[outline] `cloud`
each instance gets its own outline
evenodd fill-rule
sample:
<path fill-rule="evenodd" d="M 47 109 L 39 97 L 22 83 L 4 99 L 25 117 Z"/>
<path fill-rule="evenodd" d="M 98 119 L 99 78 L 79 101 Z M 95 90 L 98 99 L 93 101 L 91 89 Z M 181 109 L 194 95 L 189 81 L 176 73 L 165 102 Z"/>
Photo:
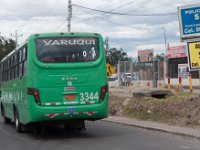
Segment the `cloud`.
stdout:
<path fill-rule="evenodd" d="M 157 53 L 165 51 L 164 46 L 166 35 L 166 42 L 176 42 L 180 41 L 178 17 L 177 15 L 161 16 L 155 16 L 152 14 L 161 14 L 173 12 L 177 12 L 177 5 L 185 5 L 199 3 L 199 0 L 189 0 L 191 1 L 181 0 L 177 1 L 171 0 L 168 1 L 164 0 L 153 0 L 149 1 L 145 0 L 125 0 L 127 1 L 115 0 L 112 1 L 108 0 L 72 0 L 72 3 L 87 7 L 106 11 L 124 13 L 139 15 L 137 16 L 122 16 L 96 12 L 75 7 L 73 6 L 71 26 L 72 32 L 93 32 L 101 33 L 105 37 L 109 37 L 109 43 L 111 47 L 123 48 L 131 56 L 136 56 L 138 50 L 148 48 L 153 48 Z M 8 36 L 18 30 L 18 34 L 23 34 L 23 37 L 19 37 L 19 41 L 24 41 L 31 33 L 50 32 L 67 32 L 67 0 L 42 0 L 36 0 L 32 1 L 22 0 L 12 1 L 14 0 L 7 0 L 5 1 L 1 1 L 0 10 L 0 31 L 3 36 Z M 141 14 L 151 15 L 153 16 L 139 16 Z"/>

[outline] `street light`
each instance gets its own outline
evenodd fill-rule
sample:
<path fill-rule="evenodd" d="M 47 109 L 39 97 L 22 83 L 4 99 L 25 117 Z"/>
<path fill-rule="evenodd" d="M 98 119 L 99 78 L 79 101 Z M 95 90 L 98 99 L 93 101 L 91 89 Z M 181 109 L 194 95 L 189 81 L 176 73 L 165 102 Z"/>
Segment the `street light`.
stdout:
<path fill-rule="evenodd" d="M 164 35 L 165 49 L 165 53 L 166 55 L 164 61 L 164 80 L 165 78 L 166 76 L 167 78 L 168 70 L 168 64 L 167 60 L 168 62 L 167 55 L 167 48 L 166 35 L 166 31 L 165 27 L 160 28 L 163 30 Z"/>
<path fill-rule="evenodd" d="M 167 47 L 166 43 L 167 45 L 166 40 L 166 31 L 165 27 L 160 28 L 163 30 L 164 36 L 165 47 L 166 57 L 167 55 Z"/>

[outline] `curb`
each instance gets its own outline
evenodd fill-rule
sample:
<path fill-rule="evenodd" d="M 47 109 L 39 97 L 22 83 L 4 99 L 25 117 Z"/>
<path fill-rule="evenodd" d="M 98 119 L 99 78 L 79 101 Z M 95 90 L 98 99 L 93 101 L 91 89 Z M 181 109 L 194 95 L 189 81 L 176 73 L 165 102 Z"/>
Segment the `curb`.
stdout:
<path fill-rule="evenodd" d="M 176 126 L 169 126 L 165 124 L 163 124 L 151 122 L 150 123 L 155 124 L 155 127 L 154 125 L 150 126 L 151 125 L 145 125 L 145 122 L 149 123 L 150 122 L 148 121 L 141 121 L 130 119 L 122 117 L 116 117 L 112 116 L 105 119 L 103 119 L 103 121 L 108 122 L 119 124 L 130 126 L 131 126 L 135 127 L 149 130 L 156 131 L 164 133 L 167 133 L 181 136 L 194 138 L 196 139 L 200 139 L 200 129 L 195 129 L 182 127 Z M 159 127 L 157 126 L 161 125 L 165 126 L 165 128 Z M 175 130 L 179 128 L 184 131 L 181 131 Z M 194 134 L 191 134 L 191 130 L 192 132 Z M 141 122 L 141 124 L 139 123 Z M 167 128 L 168 127 L 170 128 Z"/>

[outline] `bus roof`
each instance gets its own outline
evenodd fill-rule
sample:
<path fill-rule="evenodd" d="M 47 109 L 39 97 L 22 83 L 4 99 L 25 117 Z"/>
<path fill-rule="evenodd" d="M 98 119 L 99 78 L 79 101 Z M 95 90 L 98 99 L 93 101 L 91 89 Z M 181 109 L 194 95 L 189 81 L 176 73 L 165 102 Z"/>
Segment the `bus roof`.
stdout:
<path fill-rule="evenodd" d="M 3 62 L 5 60 L 14 53 L 15 53 L 17 49 L 21 48 L 23 45 L 27 43 L 28 39 L 36 37 L 42 37 L 40 38 L 45 37 L 54 37 L 67 36 L 71 37 L 72 36 L 76 36 L 74 37 L 80 36 L 80 37 L 84 36 L 88 37 L 86 36 L 91 37 L 91 36 L 93 37 L 97 37 L 101 35 L 98 33 L 81 32 L 56 32 L 58 33 L 54 32 L 56 33 L 41 33 L 31 34 L 25 42 L 16 48 L 12 51 L 0 61 Z"/>
<path fill-rule="evenodd" d="M 56 37 L 60 36 L 58 37 L 63 36 L 71 36 L 69 37 L 74 36 L 89 36 L 96 37 L 100 35 L 99 33 L 95 33 L 81 32 L 59 32 L 57 33 L 39 33 L 30 35 L 30 37 Z"/>

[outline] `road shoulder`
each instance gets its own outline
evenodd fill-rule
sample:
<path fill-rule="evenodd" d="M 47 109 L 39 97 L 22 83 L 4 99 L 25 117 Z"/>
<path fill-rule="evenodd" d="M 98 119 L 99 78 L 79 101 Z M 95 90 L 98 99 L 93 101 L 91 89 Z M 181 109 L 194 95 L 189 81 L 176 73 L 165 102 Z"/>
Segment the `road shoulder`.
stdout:
<path fill-rule="evenodd" d="M 165 124 L 152 122 L 148 121 L 143 121 L 131 119 L 123 117 L 114 116 L 110 116 L 107 118 L 102 120 L 104 121 L 116 123 L 121 124 L 137 127 L 151 130 L 163 132 L 178 135 L 190 137 L 200 139 L 200 129 L 191 128 L 178 126 L 174 126 Z"/>

